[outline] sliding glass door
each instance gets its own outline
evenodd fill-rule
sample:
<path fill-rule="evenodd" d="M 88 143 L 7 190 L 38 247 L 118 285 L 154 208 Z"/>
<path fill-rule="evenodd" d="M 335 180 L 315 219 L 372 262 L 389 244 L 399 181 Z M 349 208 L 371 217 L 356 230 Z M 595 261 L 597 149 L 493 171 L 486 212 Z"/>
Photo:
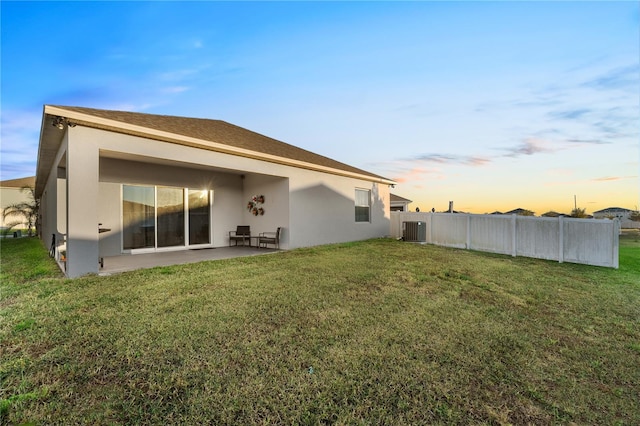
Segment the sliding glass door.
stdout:
<path fill-rule="evenodd" d="M 209 191 L 203 190 L 194 190 L 188 189 L 189 227 L 189 241 L 190 245 L 206 244 L 210 244 L 210 212 Z"/>
<path fill-rule="evenodd" d="M 157 246 L 162 247 L 185 246 L 185 225 L 184 202 L 184 191 L 182 188 L 162 187 L 157 187 Z"/>
<path fill-rule="evenodd" d="M 211 243 L 211 198 L 209 190 L 198 190 L 174 187 L 154 186 L 122 185 L 123 250 L 143 250 L 153 251 L 160 249 L 177 248 L 196 245 L 205 245 Z"/>
<path fill-rule="evenodd" d="M 127 250 L 135 249 L 150 248 L 155 247 L 155 196 L 153 187 L 131 186 L 125 185 L 123 188 L 123 248 Z"/>

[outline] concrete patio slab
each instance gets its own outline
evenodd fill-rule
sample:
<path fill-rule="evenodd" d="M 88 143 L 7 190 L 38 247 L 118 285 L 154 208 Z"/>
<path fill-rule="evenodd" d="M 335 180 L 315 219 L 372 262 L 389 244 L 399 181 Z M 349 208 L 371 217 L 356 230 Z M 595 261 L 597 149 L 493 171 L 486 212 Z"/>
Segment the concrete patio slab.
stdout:
<path fill-rule="evenodd" d="M 261 248 L 251 247 L 234 246 L 230 247 L 224 247 L 175 251 L 171 251 L 118 256 L 104 257 L 104 265 L 99 271 L 99 275 L 109 275 L 122 272 L 155 267 L 160 266 L 168 266 L 172 265 L 194 263 L 204 261 L 269 254 L 281 251 L 276 249 Z"/>

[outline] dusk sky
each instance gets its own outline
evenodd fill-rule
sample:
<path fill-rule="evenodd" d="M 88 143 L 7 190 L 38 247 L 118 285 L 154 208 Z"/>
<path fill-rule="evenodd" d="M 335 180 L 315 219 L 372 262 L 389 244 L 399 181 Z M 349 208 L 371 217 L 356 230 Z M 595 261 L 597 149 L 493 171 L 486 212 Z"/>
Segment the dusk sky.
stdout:
<path fill-rule="evenodd" d="M 393 193 L 412 200 L 411 209 L 444 211 L 452 199 L 456 210 L 478 213 L 525 208 L 540 214 L 550 210 L 569 213 L 575 202 L 589 212 L 612 206 L 636 209 L 640 206 L 640 7 L 638 2 L 148 2 L 1 2 L 1 180 L 34 175 L 43 104 L 67 105 L 223 120 L 397 181 Z"/>

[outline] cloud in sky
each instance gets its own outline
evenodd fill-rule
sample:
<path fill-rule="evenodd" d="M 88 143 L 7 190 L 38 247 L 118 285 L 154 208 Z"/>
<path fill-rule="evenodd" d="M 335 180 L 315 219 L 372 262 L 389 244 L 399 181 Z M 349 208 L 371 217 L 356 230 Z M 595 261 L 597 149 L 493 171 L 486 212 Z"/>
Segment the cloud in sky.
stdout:
<path fill-rule="evenodd" d="M 158 80 L 175 81 L 184 81 L 194 77 L 206 70 L 206 69 L 210 67 L 204 66 L 196 68 L 185 68 L 166 71 L 161 72 L 158 76 Z"/>
<path fill-rule="evenodd" d="M 9 109 L 5 106 L 2 110 L 2 114 L 0 120 L 0 138 L 2 142 L 0 145 L 0 156 L 3 174 L 2 180 L 22 177 L 33 175 L 34 161 L 34 152 L 37 152 L 39 140 L 39 133 L 41 121 L 41 110 L 37 111 L 18 111 Z"/>
<path fill-rule="evenodd" d="M 166 87 L 162 89 L 161 88 L 161 92 L 171 94 L 178 93 L 182 93 L 191 89 L 187 86 L 173 86 L 169 87 Z"/>
<path fill-rule="evenodd" d="M 516 157 L 524 155 L 532 155 L 542 153 L 550 153 L 554 152 L 558 149 L 553 147 L 548 141 L 540 139 L 534 138 L 529 138 L 510 148 L 505 149 L 508 153 L 504 155 L 507 157 Z"/>
<path fill-rule="evenodd" d="M 408 157 L 400 158 L 390 162 L 377 163 L 378 166 L 383 167 L 409 169 L 414 170 L 413 165 L 418 164 L 453 165 L 471 166 L 473 167 L 489 165 L 502 157 L 516 158 L 523 156 L 530 156 L 540 154 L 550 154 L 562 150 L 579 148 L 582 145 L 601 145 L 609 143 L 597 140 L 586 140 L 572 139 L 559 141 L 562 142 L 568 142 L 564 144 L 543 139 L 532 137 L 523 140 L 510 147 L 498 149 L 507 153 L 503 154 L 483 155 L 461 155 L 445 153 L 418 154 L 412 157 Z"/>
<path fill-rule="evenodd" d="M 415 167 L 409 170 L 401 172 L 395 180 L 399 183 L 412 182 L 416 182 L 424 181 L 425 178 L 429 177 L 430 179 L 437 178 L 440 173 L 436 169 L 432 169 L 417 167 Z"/>
<path fill-rule="evenodd" d="M 610 142 L 609 142 L 597 139 L 566 139 L 566 142 L 573 144 L 594 145 L 606 145 L 612 143 Z"/>
<path fill-rule="evenodd" d="M 601 177 L 593 179 L 592 180 L 596 182 L 604 182 L 617 181 L 627 179 L 636 179 L 639 177 L 637 176 L 607 176 L 605 177 Z"/>
<path fill-rule="evenodd" d="M 410 161 L 443 164 L 460 164 L 474 166 L 479 166 L 484 165 L 490 162 L 489 158 L 469 156 L 446 154 L 421 154 L 407 160 Z"/>
<path fill-rule="evenodd" d="M 570 110 L 562 111 L 553 111 L 548 114 L 551 118 L 563 120 L 569 120 L 578 119 L 583 117 L 591 112 L 592 110 L 588 108 L 579 108 Z"/>
<path fill-rule="evenodd" d="M 637 91 L 640 78 L 639 65 L 637 61 L 635 63 L 611 69 L 600 75 L 583 83 L 583 86 L 600 90 L 635 90 Z"/>
<path fill-rule="evenodd" d="M 380 162 L 370 165 L 386 171 L 396 181 L 400 183 L 405 183 L 425 181 L 442 180 L 446 179 L 443 167 L 454 165 L 475 167 L 484 166 L 490 163 L 491 159 L 485 157 L 448 154 L 434 154 L 419 154 L 412 157 L 402 158 L 384 162 Z"/>

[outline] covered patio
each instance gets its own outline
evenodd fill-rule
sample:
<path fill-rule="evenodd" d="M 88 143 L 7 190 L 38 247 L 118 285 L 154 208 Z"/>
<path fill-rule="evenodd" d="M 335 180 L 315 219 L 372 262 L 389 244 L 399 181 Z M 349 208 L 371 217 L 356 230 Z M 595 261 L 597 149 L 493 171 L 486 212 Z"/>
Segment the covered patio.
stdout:
<path fill-rule="evenodd" d="M 233 246 L 229 247 L 210 248 L 189 250 L 157 252 L 144 254 L 113 256 L 103 257 L 104 266 L 99 269 L 98 275 L 109 275 L 134 270 L 173 265 L 195 263 L 205 261 L 271 254 L 281 251 L 281 250 L 270 248 L 261 248 L 245 246 Z"/>
<path fill-rule="evenodd" d="M 195 261 L 226 256 L 221 248 L 228 246 L 231 232 L 241 226 L 250 227 L 250 236 L 284 230 L 277 246 L 286 249 L 385 236 L 389 232 L 388 187 L 393 181 L 220 120 L 45 105 L 40 136 L 35 195 L 41 200 L 41 236 L 46 243 L 50 241 L 54 258 L 64 260 L 64 273 L 71 278 L 92 274 L 103 274 L 146 267 Z M 103 268 L 99 267 L 98 258 L 106 260 Z M 243 255 L 261 254 L 265 252 L 249 251 Z"/>

